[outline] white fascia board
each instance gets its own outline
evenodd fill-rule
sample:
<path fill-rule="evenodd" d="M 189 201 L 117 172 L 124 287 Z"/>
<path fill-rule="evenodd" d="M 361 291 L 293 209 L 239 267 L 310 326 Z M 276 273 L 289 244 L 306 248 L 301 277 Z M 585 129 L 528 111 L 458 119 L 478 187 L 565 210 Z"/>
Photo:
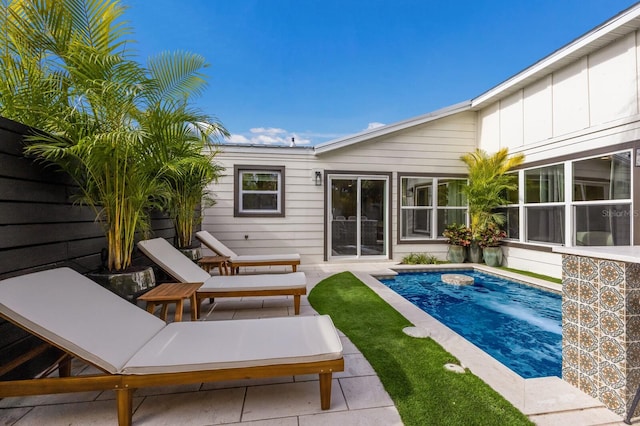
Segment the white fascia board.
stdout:
<path fill-rule="evenodd" d="M 253 154 L 257 154 L 261 153 L 265 154 L 302 155 L 313 155 L 313 146 L 298 147 L 278 146 L 274 146 L 255 144 L 220 143 L 212 146 L 211 149 L 227 153 L 245 153 L 250 152 Z"/>
<path fill-rule="evenodd" d="M 444 108 L 416 117 L 402 121 L 368 130 L 345 137 L 329 141 L 315 146 L 315 153 L 316 155 L 342 148 L 361 142 L 369 140 L 403 130 L 412 127 L 465 111 L 470 110 L 471 106 L 471 101 L 465 101 L 460 103 Z"/>
<path fill-rule="evenodd" d="M 568 64 L 597 50 L 615 40 L 640 28 L 640 2 L 617 15 L 604 23 L 559 49 L 522 71 L 472 100 L 472 110 L 478 110 L 510 94 Z"/>

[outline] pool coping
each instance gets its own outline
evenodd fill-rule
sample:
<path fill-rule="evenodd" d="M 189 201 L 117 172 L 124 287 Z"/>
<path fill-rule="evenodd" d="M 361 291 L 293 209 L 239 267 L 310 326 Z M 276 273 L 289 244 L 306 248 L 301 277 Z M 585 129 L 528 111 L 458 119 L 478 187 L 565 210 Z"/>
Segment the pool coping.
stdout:
<path fill-rule="evenodd" d="M 592 409 L 605 407 L 601 402 L 581 391 L 559 377 L 550 377 L 527 379 L 523 378 L 470 342 L 380 282 L 377 278 L 392 277 L 399 272 L 476 270 L 556 292 L 561 292 L 561 285 L 543 280 L 528 277 L 484 265 L 454 264 L 441 265 L 395 265 L 390 270 L 390 274 L 377 274 L 373 276 L 369 274 L 354 272 L 355 275 L 415 326 L 427 330 L 431 338 L 459 360 L 462 365 L 484 381 L 523 413 L 531 417 L 543 419 L 550 414 L 566 414 L 573 411 L 587 413 Z M 605 408 L 604 414 L 598 411 L 599 415 L 606 417 L 606 421 L 620 421 L 621 417 Z"/>

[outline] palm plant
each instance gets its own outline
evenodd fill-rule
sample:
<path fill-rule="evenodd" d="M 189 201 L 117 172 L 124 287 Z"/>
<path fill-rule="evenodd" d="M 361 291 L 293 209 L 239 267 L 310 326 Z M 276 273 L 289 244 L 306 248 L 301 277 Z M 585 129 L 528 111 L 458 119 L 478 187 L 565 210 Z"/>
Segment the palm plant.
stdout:
<path fill-rule="evenodd" d="M 104 229 L 108 244 L 107 268 L 111 271 L 124 270 L 131 264 L 136 232 L 149 230 L 149 209 L 167 206 L 168 200 L 174 200 L 171 184 L 194 171 L 202 180 L 203 172 L 194 166 L 187 166 L 183 156 L 187 156 L 202 169 L 206 169 L 201 151 L 205 138 L 184 138 L 185 130 L 193 120 L 207 121 L 187 108 L 190 94 L 200 93 L 203 87 L 203 75 L 198 71 L 205 65 L 187 54 L 177 55 L 173 61 L 159 61 L 159 69 L 153 61 L 147 70 L 134 61 L 125 47 L 132 44 L 130 29 L 120 20 L 124 11 L 117 0 L 16 0 L 3 3 L 1 12 L 0 55 L 5 79 L 0 82 L 0 114 L 40 129 L 30 137 L 27 152 L 45 161 L 57 164 L 73 178 L 80 190 L 75 200 L 92 207 Z M 163 149 L 171 155 L 156 159 Z M 215 123 L 206 125 L 214 129 L 223 127 Z"/>
<path fill-rule="evenodd" d="M 509 170 L 523 163 L 525 155 L 519 154 L 510 157 L 507 148 L 503 148 L 491 155 L 479 148 L 460 157 L 467 166 L 468 172 L 468 182 L 462 189 L 467 198 L 469 207 L 470 225 L 473 237 L 477 239 L 480 231 L 493 223 L 499 225 L 504 224 L 505 218 L 503 214 L 495 211 L 497 207 L 507 204 L 508 200 L 504 198 L 505 191 L 517 189 L 517 181 L 515 177 L 507 174 Z"/>
<path fill-rule="evenodd" d="M 141 127 L 145 130 L 146 144 L 148 151 L 148 158 L 155 163 L 155 168 L 168 189 L 166 207 L 174 223 L 176 231 L 178 247 L 185 248 L 190 246 L 196 221 L 200 216 L 195 214 L 197 206 L 201 203 L 213 204 L 213 200 L 205 190 L 209 184 L 218 180 L 223 168 L 213 161 L 218 151 L 210 144 L 219 135 L 229 136 L 227 130 L 216 120 L 188 106 L 189 97 L 198 94 L 206 84 L 199 71 L 206 66 L 202 56 L 184 52 L 176 52 L 169 54 L 162 54 L 149 59 L 149 79 L 152 83 L 145 92 L 146 109 L 137 117 Z"/>

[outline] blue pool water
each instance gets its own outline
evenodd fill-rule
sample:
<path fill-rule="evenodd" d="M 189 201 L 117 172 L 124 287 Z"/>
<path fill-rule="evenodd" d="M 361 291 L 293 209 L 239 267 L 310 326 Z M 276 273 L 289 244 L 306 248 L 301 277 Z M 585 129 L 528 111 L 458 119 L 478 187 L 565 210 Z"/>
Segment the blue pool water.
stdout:
<path fill-rule="evenodd" d="M 561 318 L 561 295 L 482 273 L 466 271 L 402 273 L 393 279 L 380 279 L 384 284 L 480 348 L 524 378 L 561 376 L 562 335 Z M 453 273 L 474 276 L 475 283 L 466 287 L 442 283 L 440 276 L 444 273 Z"/>

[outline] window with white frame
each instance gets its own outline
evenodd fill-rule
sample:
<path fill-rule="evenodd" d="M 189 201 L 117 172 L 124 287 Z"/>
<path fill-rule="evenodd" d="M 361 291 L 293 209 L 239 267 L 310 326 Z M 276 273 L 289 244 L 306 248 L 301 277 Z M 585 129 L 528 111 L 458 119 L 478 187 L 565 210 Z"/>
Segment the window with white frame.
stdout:
<path fill-rule="evenodd" d="M 446 226 L 453 223 L 466 224 L 467 220 L 467 202 L 461 190 L 467 180 L 456 178 L 407 176 L 401 178 L 401 202 L 400 223 L 401 233 L 400 238 L 405 241 L 414 240 L 435 239 L 440 237 Z"/>
<path fill-rule="evenodd" d="M 285 167 L 276 166 L 278 167 L 235 166 L 234 181 L 235 191 L 234 216 L 284 216 L 284 187 Z"/>
<path fill-rule="evenodd" d="M 564 244 L 565 217 L 564 170 L 564 163 L 548 166 L 525 170 L 524 175 L 525 186 L 524 192 L 526 231 L 526 241 L 560 244 Z"/>
<path fill-rule="evenodd" d="M 505 190 L 502 196 L 507 202 L 507 204 L 495 210 L 503 214 L 505 221 L 501 228 L 505 230 L 507 235 L 506 238 L 511 239 L 518 240 L 520 236 L 520 229 L 519 220 L 520 216 L 519 199 L 519 186 L 512 190 Z M 513 177 L 515 183 L 518 184 L 518 172 L 511 172 L 507 174 Z"/>
<path fill-rule="evenodd" d="M 590 246 L 601 245 L 629 245 L 631 240 L 632 203 L 631 196 L 631 151 L 624 151 L 572 162 L 572 187 L 573 244 Z"/>

